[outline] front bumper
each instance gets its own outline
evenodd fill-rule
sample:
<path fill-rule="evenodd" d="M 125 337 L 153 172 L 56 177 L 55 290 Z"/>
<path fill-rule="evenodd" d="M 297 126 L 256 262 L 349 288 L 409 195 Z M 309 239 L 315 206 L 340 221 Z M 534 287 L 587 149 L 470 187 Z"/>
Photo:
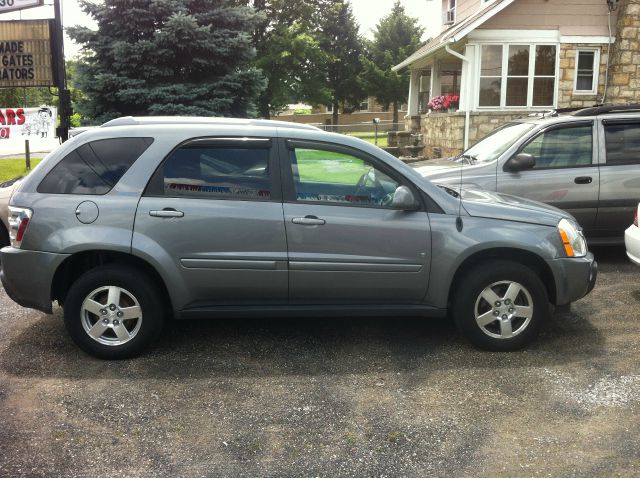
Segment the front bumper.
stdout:
<path fill-rule="evenodd" d="M 51 294 L 53 277 L 58 267 L 69 255 L 25 250 L 10 247 L 6 247 L 0 250 L 0 257 L 2 265 L 0 272 L 0 279 L 6 292 L 12 300 L 24 307 L 35 309 L 48 313 L 52 313 L 52 307 Z"/>
<path fill-rule="evenodd" d="M 636 225 L 631 225 L 625 232 L 625 246 L 627 255 L 632 262 L 637 265 L 640 265 L 640 227 L 634 226 Z"/>
<path fill-rule="evenodd" d="M 554 305 L 565 305 L 575 301 L 585 296 L 594 288 L 598 272 L 598 266 L 592 253 L 588 253 L 584 258 L 563 258 L 547 261 L 551 269 L 555 279 L 556 293 Z"/>

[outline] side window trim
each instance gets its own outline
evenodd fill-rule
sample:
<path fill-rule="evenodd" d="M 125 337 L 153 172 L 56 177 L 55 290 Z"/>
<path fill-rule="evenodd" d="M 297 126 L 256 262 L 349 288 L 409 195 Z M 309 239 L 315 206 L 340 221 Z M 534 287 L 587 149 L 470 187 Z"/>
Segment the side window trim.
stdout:
<path fill-rule="evenodd" d="M 185 198 L 181 196 L 167 196 L 164 191 L 164 165 L 173 155 L 177 151 L 182 148 L 197 147 L 207 147 L 220 148 L 231 147 L 251 149 L 265 149 L 269 151 L 269 179 L 271 183 L 271 195 L 270 199 L 250 198 L 201 197 L 207 200 L 230 200 L 264 202 L 282 202 L 282 183 L 279 165 L 279 158 L 276 138 L 258 137 L 233 137 L 225 136 L 223 137 L 203 137 L 191 138 L 178 144 L 160 161 L 148 182 L 142 195 L 144 197 Z M 199 197 L 193 196 L 194 200 Z"/>
<path fill-rule="evenodd" d="M 596 137 L 597 133 L 594 129 L 594 120 L 585 120 L 551 125 L 541 129 L 522 144 L 518 148 L 509 158 L 510 159 L 523 151 L 527 146 L 541 135 L 551 131 L 562 129 L 582 127 L 587 126 L 591 126 L 592 136 L 592 152 L 591 163 L 582 165 L 574 166 L 536 168 L 528 171 L 556 170 L 594 167 L 598 166 L 596 154 L 595 153 L 598 146 Z"/>
<path fill-rule="evenodd" d="M 607 147 L 608 143 L 607 138 L 607 126 L 624 125 L 636 125 L 640 128 L 640 119 L 632 118 L 606 118 L 602 120 L 602 131 L 604 138 L 603 145 L 604 161 L 599 165 L 604 166 L 608 166 L 612 167 L 634 165 L 640 164 L 640 158 L 636 161 L 625 162 L 609 163 L 609 150 Z"/>
<path fill-rule="evenodd" d="M 355 148 L 325 141 L 307 140 L 302 139 L 282 138 L 280 142 L 280 159 L 282 175 L 282 180 L 283 202 L 288 203 L 344 207 L 350 207 L 345 204 L 320 201 L 306 201 L 298 199 L 295 188 L 293 174 L 290 161 L 289 153 L 296 148 L 311 149 L 319 149 L 353 156 L 369 163 L 394 180 L 400 185 L 409 187 L 422 206 L 418 211 L 427 211 L 422 192 L 410 181 L 406 177 L 373 156 Z M 391 210 L 375 205 L 364 205 L 352 206 L 353 207 L 383 209 Z"/>

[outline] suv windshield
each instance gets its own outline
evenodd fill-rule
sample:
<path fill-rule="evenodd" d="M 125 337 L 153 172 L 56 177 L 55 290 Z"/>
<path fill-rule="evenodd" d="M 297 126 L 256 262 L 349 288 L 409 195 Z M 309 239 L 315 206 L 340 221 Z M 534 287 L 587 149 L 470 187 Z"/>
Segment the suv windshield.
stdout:
<path fill-rule="evenodd" d="M 489 162 L 495 160 L 505 151 L 518 139 L 523 135 L 532 129 L 535 125 L 531 123 L 510 123 L 498 128 L 463 153 L 460 157 L 473 159 L 476 162 Z"/>

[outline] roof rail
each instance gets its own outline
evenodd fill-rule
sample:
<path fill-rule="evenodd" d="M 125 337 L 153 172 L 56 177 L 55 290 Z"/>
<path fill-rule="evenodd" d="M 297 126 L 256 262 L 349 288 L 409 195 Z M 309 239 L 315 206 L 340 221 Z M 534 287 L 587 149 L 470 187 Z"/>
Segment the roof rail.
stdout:
<path fill-rule="evenodd" d="M 182 124 L 221 125 L 232 125 L 261 126 L 282 128 L 312 130 L 320 130 L 318 127 L 307 124 L 271 120 L 216 117 L 162 116 L 153 116 L 139 117 L 128 116 L 116 118 L 101 125 L 101 127 L 123 126 L 146 125 Z"/>
<path fill-rule="evenodd" d="M 625 112 L 640 111 L 640 104 L 629 104 L 627 105 L 602 105 L 586 108 L 581 109 L 573 114 L 575 116 L 592 116 L 606 114 L 611 114 L 621 112 Z"/>

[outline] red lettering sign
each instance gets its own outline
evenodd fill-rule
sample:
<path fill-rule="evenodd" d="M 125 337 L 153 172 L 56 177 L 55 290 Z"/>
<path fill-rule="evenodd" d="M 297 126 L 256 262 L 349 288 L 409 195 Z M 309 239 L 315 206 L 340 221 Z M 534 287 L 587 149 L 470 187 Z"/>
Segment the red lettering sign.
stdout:
<path fill-rule="evenodd" d="M 10 128 L 6 127 L 2 128 L 0 128 L 0 140 L 3 139 L 9 139 L 10 133 Z"/>

